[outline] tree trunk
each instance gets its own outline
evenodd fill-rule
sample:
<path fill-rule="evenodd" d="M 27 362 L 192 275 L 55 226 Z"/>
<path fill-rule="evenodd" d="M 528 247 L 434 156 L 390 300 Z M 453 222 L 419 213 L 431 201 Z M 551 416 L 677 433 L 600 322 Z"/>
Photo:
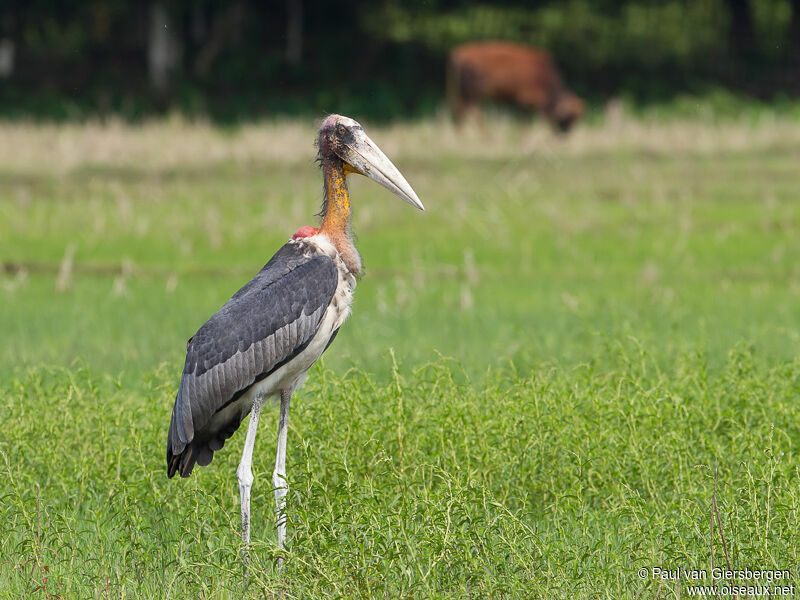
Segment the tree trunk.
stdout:
<path fill-rule="evenodd" d="M 150 6 L 150 15 L 148 31 L 148 69 L 151 86 L 160 95 L 166 95 L 170 86 L 170 76 L 179 64 L 181 56 L 181 49 L 180 42 L 170 22 L 167 10 L 163 2 L 156 2 Z"/>
<path fill-rule="evenodd" d="M 792 15 L 788 29 L 786 44 L 787 55 L 790 65 L 794 67 L 800 66 L 800 0 L 791 0 Z"/>
<path fill-rule="evenodd" d="M 748 0 L 727 0 L 730 16 L 729 44 L 733 60 L 749 59 L 753 56 L 755 49 L 755 36 L 753 22 Z"/>
<path fill-rule="evenodd" d="M 299 66 L 302 59 L 302 52 L 303 32 L 302 23 L 303 9 L 302 0 L 287 0 L 287 20 L 286 59 L 288 64 L 292 66 Z"/>
<path fill-rule="evenodd" d="M 214 61 L 227 45 L 240 42 L 242 34 L 242 28 L 246 15 L 246 8 L 243 2 L 235 2 L 216 14 L 213 18 L 208 32 L 204 34 L 204 43 L 200 48 L 194 63 L 194 73 L 200 77 L 206 77 L 210 72 Z"/>
<path fill-rule="evenodd" d="M 13 14 L 9 11 L 2 16 L 2 21 L 0 21 L 0 79 L 8 79 L 13 75 L 15 67 L 16 52 L 15 33 L 15 19 Z"/>

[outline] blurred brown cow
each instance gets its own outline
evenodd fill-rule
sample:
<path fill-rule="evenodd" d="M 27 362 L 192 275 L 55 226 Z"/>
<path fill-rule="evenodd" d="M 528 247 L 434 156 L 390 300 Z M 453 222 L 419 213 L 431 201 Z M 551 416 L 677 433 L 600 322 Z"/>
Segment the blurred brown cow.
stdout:
<path fill-rule="evenodd" d="M 449 53 L 447 82 L 449 106 L 457 122 L 462 122 L 468 112 L 478 112 L 479 100 L 488 99 L 513 103 L 527 110 L 538 110 L 558 132 L 567 132 L 585 111 L 585 103 L 566 88 L 551 56 L 548 52 L 523 45 L 506 42 L 474 42 L 458 46 Z"/>

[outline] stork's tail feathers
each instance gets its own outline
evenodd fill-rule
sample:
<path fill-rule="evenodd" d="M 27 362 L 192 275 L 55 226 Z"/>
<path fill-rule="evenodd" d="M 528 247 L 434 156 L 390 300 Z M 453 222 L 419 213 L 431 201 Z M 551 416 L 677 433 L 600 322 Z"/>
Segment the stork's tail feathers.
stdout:
<path fill-rule="evenodd" d="M 213 458 L 213 452 L 206 446 L 200 446 L 192 443 L 187 446 L 179 454 L 173 454 L 172 449 L 168 446 L 167 453 L 168 477 L 172 478 L 176 472 L 180 473 L 181 477 L 189 477 L 196 463 L 198 463 L 202 466 L 208 465 Z"/>
<path fill-rule="evenodd" d="M 222 448 L 226 440 L 231 437 L 240 424 L 234 421 L 214 433 L 213 437 L 202 439 L 195 439 L 187 444 L 179 441 L 177 433 L 171 425 L 168 437 L 166 456 L 168 477 L 172 478 L 177 472 L 184 478 L 189 477 L 195 465 L 206 466 L 212 462 L 214 453 Z"/>

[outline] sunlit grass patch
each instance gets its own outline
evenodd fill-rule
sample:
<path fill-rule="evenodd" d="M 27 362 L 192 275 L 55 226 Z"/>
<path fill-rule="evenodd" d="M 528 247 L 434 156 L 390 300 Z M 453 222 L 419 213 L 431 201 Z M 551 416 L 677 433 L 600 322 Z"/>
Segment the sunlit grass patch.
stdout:
<path fill-rule="evenodd" d="M 633 598 L 656 596 L 658 585 L 636 577 L 639 567 L 709 568 L 724 561 L 718 524 L 710 535 L 714 489 L 732 567 L 800 569 L 796 541 L 800 504 L 797 465 L 800 332 L 798 126 L 784 116 L 762 122 L 670 120 L 596 123 L 559 142 L 542 129 L 500 119 L 462 133 L 439 121 L 367 129 L 412 183 L 429 210 L 418 214 L 376 186 L 353 180 L 354 229 L 365 266 L 351 317 L 292 405 L 289 438 L 289 540 L 285 575 L 275 573 L 273 467 L 277 412 L 265 412 L 256 445 L 251 578 L 243 587 L 236 471 L 243 441 L 240 431 L 206 468 L 184 481 L 165 479 L 165 435 L 188 337 L 245 282 L 300 225 L 315 224 L 321 198 L 321 179 L 313 160 L 313 130 L 308 123 L 263 123 L 232 131 L 183 122 L 73 126 L 1 125 L 20 150 L 0 149 L 0 398 L 4 400 L 0 447 L 0 597 L 196 597 Z M 660 594 L 686 594 L 668 586 Z"/>
<path fill-rule="evenodd" d="M 733 564 L 790 569 L 798 559 L 795 541 L 800 503 L 794 443 L 800 433 L 797 362 L 767 370 L 756 367 L 748 348 L 734 349 L 722 373 L 707 374 L 703 355 L 684 356 L 670 372 L 654 373 L 638 351 L 619 355 L 616 369 L 552 368 L 525 375 L 502 370 L 481 382 L 468 382 L 453 364 L 441 361 L 379 383 L 357 370 L 340 376 L 317 368 L 296 401 L 291 422 L 287 473 L 291 487 L 287 507 L 290 535 L 285 574 L 276 574 L 271 482 L 275 418 L 264 420 L 255 451 L 253 574 L 247 592 L 242 587 L 235 471 L 243 436 L 237 435 L 211 465 L 188 480 L 166 480 L 163 466 L 164 424 L 155 418 L 175 384 L 169 371 L 162 368 L 146 377 L 134 390 L 83 369 L 34 370 L 3 388 L 8 404 L 7 435 L 0 445 L 5 482 L 2 587 L 12 596 L 30 594 L 34 588 L 63 596 L 196 597 L 197 593 L 220 597 L 257 597 L 282 590 L 293 597 L 528 597 L 532 595 L 592 597 L 600 587 L 615 597 L 631 597 L 650 586 L 634 577 L 640 566 L 681 564 L 709 566 L 712 546 L 708 533 L 715 469 L 719 468 L 716 497 Z"/>

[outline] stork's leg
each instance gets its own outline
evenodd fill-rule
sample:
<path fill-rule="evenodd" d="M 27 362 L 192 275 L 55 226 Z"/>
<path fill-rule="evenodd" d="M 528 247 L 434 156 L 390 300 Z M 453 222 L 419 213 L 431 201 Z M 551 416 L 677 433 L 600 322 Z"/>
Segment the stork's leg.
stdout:
<path fill-rule="evenodd" d="M 242 538 L 245 545 L 243 555 L 244 561 L 248 561 L 247 547 L 250 541 L 250 493 L 253 481 L 252 464 L 252 455 L 257 431 L 258 423 L 263 397 L 258 394 L 253 403 L 242 458 L 237 471 L 240 492 L 241 504 Z"/>
<path fill-rule="evenodd" d="M 289 409 L 292 390 L 282 390 L 281 397 L 276 463 L 273 475 L 273 484 L 275 491 L 278 540 L 279 548 L 283 549 L 286 535 L 286 517 L 284 513 L 285 497 L 288 491 L 288 485 L 285 472 L 287 436 Z M 280 571 L 283 560 L 279 558 L 278 565 Z"/>

